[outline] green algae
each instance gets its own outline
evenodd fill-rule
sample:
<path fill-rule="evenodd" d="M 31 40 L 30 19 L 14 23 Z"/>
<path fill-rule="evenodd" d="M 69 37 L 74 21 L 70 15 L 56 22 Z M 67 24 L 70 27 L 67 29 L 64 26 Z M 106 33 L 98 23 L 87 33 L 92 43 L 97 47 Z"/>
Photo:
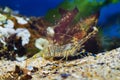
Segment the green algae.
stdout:
<path fill-rule="evenodd" d="M 61 16 L 59 12 L 59 8 L 62 8 L 66 10 L 71 10 L 75 8 L 76 6 L 78 8 L 79 12 L 80 13 L 76 16 L 75 21 L 77 21 L 81 18 L 83 18 L 89 16 L 94 13 L 98 12 L 101 8 L 102 7 L 110 3 L 115 3 L 119 1 L 120 1 L 120 0 L 100 0 L 102 1 L 98 0 L 64 0 L 64 2 L 62 3 L 57 7 L 51 10 L 49 10 L 45 17 L 46 19 L 47 20 L 53 23 L 60 19 Z"/>

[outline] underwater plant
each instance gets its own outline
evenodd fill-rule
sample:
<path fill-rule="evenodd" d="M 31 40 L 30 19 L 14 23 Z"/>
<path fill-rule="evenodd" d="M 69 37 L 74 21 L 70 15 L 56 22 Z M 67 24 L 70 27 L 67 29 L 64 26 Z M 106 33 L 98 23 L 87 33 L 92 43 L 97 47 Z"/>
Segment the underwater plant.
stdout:
<path fill-rule="evenodd" d="M 120 14 L 118 7 L 119 9 L 119 6 L 120 0 L 83 0 L 85 1 L 81 0 L 64 0 L 64 2 L 62 3 L 57 7 L 48 11 L 48 14 L 46 14 L 45 18 L 49 21 L 53 23 L 55 23 L 61 18 L 61 14 L 59 13 L 59 9 L 62 8 L 67 10 L 71 10 L 75 8 L 73 7 L 77 7 L 79 11 L 76 15 L 76 17 L 74 19 L 74 24 L 88 16 L 90 16 L 90 15 L 95 13 L 98 12 L 100 13 L 100 18 L 98 19 L 100 19 L 97 26 L 99 29 L 99 31 L 97 37 L 96 36 L 97 42 L 95 43 L 99 43 L 98 45 L 99 50 L 97 51 L 96 49 L 96 53 L 98 52 L 110 50 L 116 48 L 120 46 L 119 43 L 119 26 L 118 28 L 119 24 L 119 12 Z M 87 49 L 90 48 L 89 46 Z M 114 11 L 112 10 L 113 8 L 114 10 Z M 95 52 L 94 50 L 93 52 Z"/>
<path fill-rule="evenodd" d="M 95 35 L 98 31 L 98 30 L 95 26 L 97 21 L 98 15 L 96 14 L 91 16 L 87 18 L 82 21 L 77 22 L 79 23 L 73 24 L 75 22 L 73 21 L 75 17 L 78 12 L 77 8 L 75 8 L 71 11 L 63 12 L 66 10 L 62 10 L 63 13 L 61 18 L 57 23 L 57 24 L 52 27 L 51 27 L 54 31 L 54 35 L 48 38 L 46 38 L 47 40 L 40 38 L 41 39 L 37 39 L 36 44 L 35 42 L 36 47 L 40 49 L 41 51 L 37 53 L 34 57 L 41 56 L 45 58 L 50 58 L 59 57 L 68 58 L 68 56 L 70 56 L 79 55 L 76 53 L 79 53 L 83 47 L 85 42 L 86 42 L 91 38 L 95 36 Z M 44 46 L 46 45 L 46 43 L 48 43 L 47 45 L 49 46 L 45 47 Z M 44 49 L 42 48 L 44 47 Z M 48 42 L 49 40 L 49 43 Z"/>
<path fill-rule="evenodd" d="M 64 0 L 59 6 L 53 9 L 50 9 L 46 15 L 45 14 L 45 18 L 50 22 L 54 22 L 53 23 L 57 21 L 55 20 L 59 20 L 61 16 L 59 12 L 59 8 L 64 8 L 62 9 L 71 10 L 75 8 L 73 7 L 77 7 L 79 11 L 75 19 L 75 21 L 79 21 L 82 17 L 83 18 L 87 17 L 94 13 L 99 12 L 102 7 L 111 3 L 116 3 L 120 1 L 120 0 L 83 0 L 85 1 L 81 0 Z"/>

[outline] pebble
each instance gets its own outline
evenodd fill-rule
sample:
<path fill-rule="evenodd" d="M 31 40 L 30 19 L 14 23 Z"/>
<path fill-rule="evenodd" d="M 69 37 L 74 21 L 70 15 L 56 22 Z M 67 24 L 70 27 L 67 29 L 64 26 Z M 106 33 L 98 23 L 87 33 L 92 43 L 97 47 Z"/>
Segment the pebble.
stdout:
<path fill-rule="evenodd" d="M 68 76 L 72 76 L 71 75 L 66 73 L 62 73 L 61 76 L 63 78 L 67 78 Z"/>

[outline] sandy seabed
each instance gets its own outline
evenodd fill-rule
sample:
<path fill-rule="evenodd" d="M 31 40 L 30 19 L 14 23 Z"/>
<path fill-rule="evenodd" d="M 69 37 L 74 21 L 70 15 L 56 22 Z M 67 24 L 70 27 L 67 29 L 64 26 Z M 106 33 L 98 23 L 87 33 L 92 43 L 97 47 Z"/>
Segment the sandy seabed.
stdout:
<path fill-rule="evenodd" d="M 38 71 L 35 72 L 30 74 L 32 77 L 33 78 L 28 80 L 120 80 L 120 48 L 118 48 L 107 52 L 101 53 L 95 56 L 97 57 L 89 56 L 85 57 L 81 59 L 77 59 L 72 61 L 54 61 L 46 60 L 40 57 L 38 58 L 31 58 L 25 61 L 20 62 L 16 61 L 9 61 L 1 60 L 0 63 L 0 80 L 17 80 L 15 79 L 14 78 L 14 76 L 8 74 L 9 71 L 14 71 L 16 65 L 20 66 L 21 68 L 25 68 L 29 66 L 36 67 L 38 68 Z M 19 78 L 18 80 L 25 80 Z M 4 76 L 7 75 L 9 76 Z"/>

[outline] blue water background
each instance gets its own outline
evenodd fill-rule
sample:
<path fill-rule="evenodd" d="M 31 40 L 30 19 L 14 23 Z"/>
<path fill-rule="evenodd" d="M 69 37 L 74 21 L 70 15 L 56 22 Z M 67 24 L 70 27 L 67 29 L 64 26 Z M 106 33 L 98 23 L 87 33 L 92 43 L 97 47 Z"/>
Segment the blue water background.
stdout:
<path fill-rule="evenodd" d="M 120 2 L 115 4 L 110 4 L 106 6 L 105 5 L 102 9 L 101 7 L 100 16 L 98 21 L 98 25 L 101 27 L 102 27 L 103 32 L 105 36 L 107 36 L 111 38 L 120 38 Z"/>
<path fill-rule="evenodd" d="M 3 6 L 8 6 L 12 9 L 14 10 L 18 10 L 20 13 L 21 14 L 29 16 L 44 16 L 50 8 L 51 9 L 52 9 L 56 7 L 62 2 L 65 0 L 0 0 L 0 6 L 5 7 Z"/>

